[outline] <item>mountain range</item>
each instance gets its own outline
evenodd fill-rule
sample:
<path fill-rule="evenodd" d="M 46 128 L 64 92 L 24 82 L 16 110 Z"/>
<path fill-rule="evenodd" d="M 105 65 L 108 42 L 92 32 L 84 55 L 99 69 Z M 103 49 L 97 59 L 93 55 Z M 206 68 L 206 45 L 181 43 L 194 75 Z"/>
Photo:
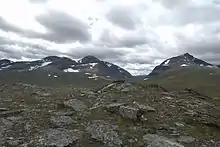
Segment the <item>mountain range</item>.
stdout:
<path fill-rule="evenodd" d="M 71 147 L 75 146 L 80 147 L 164 147 L 220 147 L 220 69 L 216 66 L 194 57 L 187 53 L 182 55 L 170 58 L 165 60 L 153 70 L 151 74 L 146 79 L 146 75 L 140 76 L 133 76 L 128 72 L 122 68 L 114 64 L 100 60 L 93 56 L 87 56 L 79 60 L 74 60 L 65 57 L 49 56 L 39 60 L 33 61 L 24 61 L 14 62 L 6 59 L 0 60 L 0 146 L 5 147 L 22 147 L 26 146 L 35 147 Z"/>
<path fill-rule="evenodd" d="M 40 72 L 42 71 L 48 73 L 48 76 L 52 76 L 54 72 L 55 73 L 73 73 L 76 75 L 86 75 L 90 79 L 96 79 L 99 77 L 103 77 L 109 79 L 127 79 L 133 77 L 129 72 L 122 68 L 114 64 L 109 62 L 103 61 L 93 56 L 87 56 L 79 60 L 73 60 L 69 58 L 65 57 L 49 56 L 42 59 L 33 61 L 24 61 L 14 62 L 10 60 L 6 59 L 0 60 L 0 73 L 13 72 L 29 72 L 27 73 L 34 72 Z M 220 65 L 214 65 L 197 58 L 188 53 L 186 53 L 181 55 L 169 58 L 165 60 L 159 65 L 155 67 L 152 71 L 147 77 L 157 76 L 171 70 L 178 69 L 195 68 L 220 68 Z"/>
<path fill-rule="evenodd" d="M 117 78 L 123 79 L 131 77 L 131 74 L 122 68 L 114 64 L 108 62 L 102 61 L 97 58 L 93 56 L 87 56 L 77 61 L 71 59 L 66 57 L 50 56 L 49 56 L 40 60 L 32 61 L 24 61 L 14 62 L 6 59 L 0 60 L 0 71 L 3 72 L 30 72 L 43 71 L 48 73 L 48 77 L 52 75 L 49 73 L 68 73 L 83 74 L 88 76 L 88 78 L 95 79 L 100 76 L 102 77 L 109 78 Z"/>
<path fill-rule="evenodd" d="M 187 53 L 174 57 L 164 60 L 161 64 L 155 67 L 152 72 L 148 75 L 149 77 L 154 76 L 156 76 L 171 70 L 177 69 L 192 68 L 219 68 L 220 66 L 211 64 L 211 63 L 206 62 L 200 59 L 196 58 L 190 54 L 188 53 Z"/>

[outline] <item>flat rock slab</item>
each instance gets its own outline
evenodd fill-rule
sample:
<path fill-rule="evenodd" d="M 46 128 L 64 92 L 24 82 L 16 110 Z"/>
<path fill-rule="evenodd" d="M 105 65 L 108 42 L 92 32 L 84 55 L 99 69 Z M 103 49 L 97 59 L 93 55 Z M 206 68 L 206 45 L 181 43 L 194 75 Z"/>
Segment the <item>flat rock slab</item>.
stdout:
<path fill-rule="evenodd" d="M 119 147 L 121 146 L 122 142 L 119 137 L 118 133 L 115 131 L 116 127 L 112 125 L 107 123 L 107 122 L 100 120 L 95 120 L 97 121 L 92 121 L 92 123 L 86 128 L 87 132 L 92 136 L 90 137 L 105 144 L 111 147 Z"/>
<path fill-rule="evenodd" d="M 65 147 L 74 145 L 77 141 L 79 139 L 75 134 L 73 130 L 69 130 L 61 128 L 57 128 L 59 129 L 51 129 L 45 130 L 39 133 L 35 138 L 35 140 L 31 141 L 30 145 L 42 147 L 48 146 L 59 147 Z"/>
<path fill-rule="evenodd" d="M 184 143 L 189 144 L 194 142 L 195 140 L 196 142 L 196 139 L 190 136 L 180 136 L 177 140 L 177 142 L 182 143 Z"/>
<path fill-rule="evenodd" d="M 119 113 L 122 117 L 131 119 L 136 120 L 138 116 L 138 112 L 139 110 L 135 108 L 127 106 L 121 106 L 119 109 Z"/>
<path fill-rule="evenodd" d="M 78 112 L 82 111 L 86 111 L 88 108 L 85 104 L 85 103 L 77 99 L 71 99 L 69 100 L 64 102 L 64 105 L 71 108 L 76 111 Z"/>
<path fill-rule="evenodd" d="M 120 106 L 122 106 L 126 104 L 124 103 L 111 103 L 113 104 L 106 105 L 105 108 L 108 112 L 114 113 L 118 113 L 119 111 Z"/>
<path fill-rule="evenodd" d="M 19 114 L 23 112 L 25 110 L 21 109 L 17 109 L 19 110 L 12 110 L 0 112 L 0 117 L 5 117 L 14 116 Z"/>
<path fill-rule="evenodd" d="M 54 126 L 62 127 L 70 125 L 74 123 L 74 122 L 70 116 L 52 116 L 50 120 L 51 120 L 52 124 L 56 125 Z"/>
<path fill-rule="evenodd" d="M 143 136 L 143 140 L 146 145 L 147 143 L 147 147 L 184 147 L 184 146 L 174 141 L 162 136 L 159 136 L 155 134 L 147 134 Z"/>

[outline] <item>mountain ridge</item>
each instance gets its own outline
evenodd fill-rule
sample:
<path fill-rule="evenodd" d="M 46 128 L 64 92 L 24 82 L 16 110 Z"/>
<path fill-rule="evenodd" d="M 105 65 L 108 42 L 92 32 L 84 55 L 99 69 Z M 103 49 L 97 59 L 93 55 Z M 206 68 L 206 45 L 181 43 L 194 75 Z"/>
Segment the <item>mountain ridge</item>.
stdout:
<path fill-rule="evenodd" d="M 169 58 L 165 60 L 160 64 L 154 68 L 150 74 L 148 75 L 149 77 L 153 76 L 160 75 L 160 74 L 172 69 L 181 68 L 192 67 L 207 68 L 216 68 L 220 67 L 213 64 L 207 62 L 195 57 L 192 55 L 188 53 L 186 53 L 181 55 Z"/>
<path fill-rule="evenodd" d="M 132 76 L 129 72 L 122 68 L 112 63 L 100 60 L 97 58 L 93 56 L 89 55 L 77 61 L 66 57 L 50 56 L 37 60 L 31 61 L 20 61 L 14 62 L 10 60 L 6 59 L 4 59 L 0 60 L 0 72 L 5 72 L 9 71 L 22 72 L 43 71 L 50 72 L 70 72 L 89 75 L 88 76 L 88 78 L 95 79 L 100 76 L 104 77 L 120 79 L 124 79 L 128 78 Z"/>

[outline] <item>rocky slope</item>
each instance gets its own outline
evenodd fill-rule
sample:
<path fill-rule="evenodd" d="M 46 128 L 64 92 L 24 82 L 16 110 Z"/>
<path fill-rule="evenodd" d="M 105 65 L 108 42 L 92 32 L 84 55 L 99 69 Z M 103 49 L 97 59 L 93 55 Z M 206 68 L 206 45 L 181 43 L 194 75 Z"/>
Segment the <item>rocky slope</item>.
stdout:
<path fill-rule="evenodd" d="M 196 58 L 188 53 L 185 53 L 185 54 L 178 56 L 170 58 L 164 61 L 159 65 L 155 67 L 151 73 L 150 72 L 149 76 L 153 76 L 158 75 L 167 71 L 170 70 L 181 68 L 193 67 L 206 68 L 217 68 L 217 66 L 215 66 L 209 63 L 204 61 L 197 58 Z"/>
<path fill-rule="evenodd" d="M 70 86 L 57 88 L 41 87 L 19 83 L 15 84 L 0 84 L 0 146 L 7 147 L 44 147 L 48 146 L 59 147 L 146 147 L 199 147 L 203 146 L 210 147 L 215 147 L 220 146 L 220 119 L 219 106 L 215 100 L 192 89 L 187 88 L 178 92 L 168 91 L 164 88 L 157 85 L 142 85 L 127 83 L 123 81 L 115 81 L 96 89 L 76 88 Z"/>
<path fill-rule="evenodd" d="M 102 61 L 92 56 L 87 56 L 78 61 L 73 60 L 65 57 L 50 56 L 39 60 L 33 61 L 17 62 L 13 62 L 9 60 L 4 59 L 0 61 L 0 71 L 3 72 L 12 72 L 10 71 L 17 72 L 27 72 L 40 71 L 44 71 L 48 73 L 48 75 L 50 75 L 57 72 L 69 72 L 87 75 L 87 77 L 91 79 L 95 79 L 100 76 L 102 77 L 109 78 L 124 79 L 132 76 L 131 75 L 131 74 L 122 68 L 118 66 L 108 62 Z"/>

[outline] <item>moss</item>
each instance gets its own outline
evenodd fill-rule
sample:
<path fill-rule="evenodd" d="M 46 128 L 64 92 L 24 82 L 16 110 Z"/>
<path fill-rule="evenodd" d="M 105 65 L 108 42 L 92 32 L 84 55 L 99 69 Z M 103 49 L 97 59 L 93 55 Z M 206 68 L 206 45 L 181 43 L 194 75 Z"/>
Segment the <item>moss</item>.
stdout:
<path fill-rule="evenodd" d="M 158 84 L 162 86 L 167 88 L 169 90 L 177 91 L 181 90 L 185 88 L 192 88 L 207 95 L 211 97 L 220 97 L 220 69 L 210 68 L 186 68 L 182 69 L 177 69 L 168 71 L 160 75 L 153 77 L 150 78 L 146 81 L 142 81 L 139 83 L 143 85 L 150 84 Z M 212 73 L 211 75 L 209 74 Z"/>
<path fill-rule="evenodd" d="M 34 97 L 30 97 L 26 96 L 28 97 L 24 97 L 24 103 L 27 105 L 33 105 L 38 104 L 41 102 L 39 101 L 35 98 Z"/>
<path fill-rule="evenodd" d="M 199 124 L 194 124 L 196 125 L 188 126 L 186 128 L 186 132 L 190 134 L 189 135 L 194 137 L 198 139 L 205 140 L 210 140 L 214 138 L 215 139 L 220 139 L 220 130 L 215 128 L 209 127 L 205 125 Z"/>

